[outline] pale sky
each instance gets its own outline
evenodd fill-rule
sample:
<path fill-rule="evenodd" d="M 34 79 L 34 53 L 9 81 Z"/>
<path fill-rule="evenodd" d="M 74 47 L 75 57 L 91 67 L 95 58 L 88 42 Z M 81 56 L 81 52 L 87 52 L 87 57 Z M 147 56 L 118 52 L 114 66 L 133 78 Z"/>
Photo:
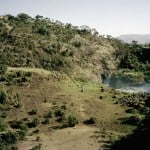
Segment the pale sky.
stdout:
<path fill-rule="evenodd" d="M 123 34 L 150 34 L 150 0 L 0 0 L 0 15 L 4 15 L 8 14 L 15 15 L 19 13 L 26 13 L 31 16 L 35 16 L 38 14 L 44 17 L 47 17 L 56 20 L 58 20 L 64 23 L 70 23 L 76 26 L 86 25 L 97 30 L 101 34 L 116 36 Z"/>

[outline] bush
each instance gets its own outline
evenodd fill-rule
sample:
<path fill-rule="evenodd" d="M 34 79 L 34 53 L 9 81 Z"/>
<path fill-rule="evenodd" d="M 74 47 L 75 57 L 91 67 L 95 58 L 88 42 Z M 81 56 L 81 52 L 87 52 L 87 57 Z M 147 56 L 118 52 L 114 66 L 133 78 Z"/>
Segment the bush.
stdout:
<path fill-rule="evenodd" d="M 37 113 L 37 109 L 34 109 L 29 112 L 27 113 L 30 115 L 36 115 Z"/>
<path fill-rule="evenodd" d="M 0 132 L 2 132 L 6 130 L 7 126 L 7 125 L 0 122 Z"/>
<path fill-rule="evenodd" d="M 17 132 L 18 136 L 19 141 L 20 140 L 24 140 L 26 135 L 26 131 L 19 131 Z"/>
<path fill-rule="evenodd" d="M 2 104 L 6 103 L 6 93 L 2 90 L 0 90 L 0 103 Z"/>
<path fill-rule="evenodd" d="M 58 117 L 62 117 L 64 114 L 64 110 L 60 109 L 56 109 L 58 110 L 55 110 L 55 116 Z"/>
<path fill-rule="evenodd" d="M 0 64 L 0 74 L 5 74 L 5 73 L 7 70 L 7 66 L 3 64 Z"/>
<path fill-rule="evenodd" d="M 6 118 L 7 117 L 7 113 L 5 112 L 4 111 L 1 115 L 2 118 Z"/>
<path fill-rule="evenodd" d="M 7 150 L 7 145 L 5 143 L 1 142 L 0 143 L 0 150 Z"/>
<path fill-rule="evenodd" d="M 13 120 L 15 121 L 10 121 L 9 123 L 12 128 L 16 129 L 20 129 L 27 132 L 28 131 L 28 127 L 27 124 L 21 121 L 17 121 Z"/>
<path fill-rule="evenodd" d="M 94 117 L 90 117 L 89 119 L 84 121 L 85 124 L 95 124 L 96 122 L 96 118 Z"/>
<path fill-rule="evenodd" d="M 37 144 L 39 145 L 34 146 L 31 150 L 41 150 L 42 144 Z"/>
<path fill-rule="evenodd" d="M 47 115 L 43 116 L 46 118 L 52 118 L 52 112 L 50 110 Z"/>
<path fill-rule="evenodd" d="M 17 134 L 14 132 L 8 131 L 7 133 L 3 134 L 2 134 L 0 138 L 2 138 L 0 140 L 5 143 L 10 144 L 15 144 L 17 141 Z"/>
<path fill-rule="evenodd" d="M 12 145 L 11 150 L 18 150 L 18 147 L 17 146 L 13 146 Z"/>
<path fill-rule="evenodd" d="M 50 119 L 48 118 L 46 118 L 43 123 L 44 124 L 49 124 L 50 123 Z"/>
<path fill-rule="evenodd" d="M 32 122 L 30 123 L 28 123 L 28 125 L 30 128 L 38 126 L 40 123 L 40 119 L 38 118 L 34 118 Z"/>
<path fill-rule="evenodd" d="M 42 26 L 38 29 L 37 33 L 38 33 L 45 36 L 47 35 L 48 36 L 49 35 L 49 31 L 47 27 Z"/>
<path fill-rule="evenodd" d="M 78 120 L 74 117 L 75 116 L 69 115 L 67 120 L 68 122 L 68 126 L 70 127 L 74 127 L 77 123 L 78 125 Z"/>

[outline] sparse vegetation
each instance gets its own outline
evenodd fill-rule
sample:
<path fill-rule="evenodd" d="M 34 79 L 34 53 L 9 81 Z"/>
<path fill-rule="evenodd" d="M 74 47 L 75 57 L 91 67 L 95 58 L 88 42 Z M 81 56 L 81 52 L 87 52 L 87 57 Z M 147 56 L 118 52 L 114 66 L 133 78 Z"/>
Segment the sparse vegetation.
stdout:
<path fill-rule="evenodd" d="M 34 18 L 26 14 L 22 13 L 15 16 L 7 15 L 0 18 L 0 107 L 0 149 L 4 150 L 11 149 L 20 149 L 14 146 L 18 140 L 25 140 L 23 145 L 28 145 L 28 142 L 34 137 L 35 142 L 39 141 L 44 142 L 49 139 L 49 135 L 55 133 L 53 130 L 58 129 L 62 129 L 57 134 L 61 137 L 61 132 L 68 130 L 63 136 L 71 137 L 72 133 L 71 131 L 77 128 L 65 128 L 75 126 L 80 129 L 83 126 L 92 133 L 92 139 L 95 134 L 92 129 L 100 128 L 105 129 L 101 135 L 102 140 L 110 139 L 113 145 L 118 135 L 124 135 L 131 140 L 136 135 L 142 134 L 143 136 L 149 134 L 149 116 L 150 110 L 149 95 L 142 94 L 136 95 L 132 95 L 118 92 L 99 84 L 100 75 L 105 76 L 105 71 L 109 75 L 121 68 L 121 74 L 115 73 L 124 78 L 128 78 L 129 81 L 136 81 L 149 82 L 149 49 L 135 43 L 130 44 L 126 44 L 110 36 L 104 37 L 99 35 L 97 31 L 86 26 L 76 27 L 70 24 L 64 24 L 58 21 L 53 21 L 38 15 Z M 32 150 L 38 150 L 42 149 L 40 144 L 33 146 Z M 127 138 L 122 138 L 119 144 Z M 106 130 L 113 132 L 109 135 Z M 93 124 L 93 126 L 82 125 L 87 124 Z M 127 136 L 133 131 L 135 134 Z M 132 131 L 136 126 L 138 130 Z M 29 139 L 25 138 L 29 134 Z M 77 134 L 82 134 L 82 132 Z"/>

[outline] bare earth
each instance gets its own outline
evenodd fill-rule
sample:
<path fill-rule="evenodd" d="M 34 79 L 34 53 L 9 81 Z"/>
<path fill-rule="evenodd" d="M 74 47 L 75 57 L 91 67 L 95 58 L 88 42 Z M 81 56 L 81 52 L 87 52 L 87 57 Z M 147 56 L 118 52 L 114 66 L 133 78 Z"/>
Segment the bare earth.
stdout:
<path fill-rule="evenodd" d="M 100 137 L 96 138 L 96 134 L 99 130 L 97 128 L 89 126 L 84 126 L 84 125 L 82 126 L 77 126 L 73 128 L 67 128 L 54 131 L 49 135 L 48 136 L 43 134 L 44 135 L 40 135 L 41 139 L 42 146 L 42 150 L 101 150 L 101 143 L 97 142 L 100 141 Z M 22 150 L 28 150 L 32 148 L 33 146 L 39 144 L 34 140 L 30 140 L 30 138 L 28 142 L 28 140 L 20 143 L 18 144 L 18 148 Z"/>

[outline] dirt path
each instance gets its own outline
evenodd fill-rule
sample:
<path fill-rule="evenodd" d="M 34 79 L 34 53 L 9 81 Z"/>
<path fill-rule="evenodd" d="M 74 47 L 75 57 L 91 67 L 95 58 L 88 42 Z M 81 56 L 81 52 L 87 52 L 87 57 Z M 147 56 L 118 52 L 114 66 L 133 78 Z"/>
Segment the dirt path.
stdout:
<path fill-rule="evenodd" d="M 38 142 L 41 143 L 42 143 L 42 150 L 98 150 L 102 149 L 100 148 L 101 144 L 97 142 L 101 139 L 100 138 L 96 139 L 95 136 L 96 133 L 94 132 L 98 131 L 98 129 L 94 127 L 88 126 L 77 126 L 73 128 L 67 128 L 59 130 L 54 131 L 49 135 L 47 136 L 43 134 L 40 135 L 42 141 Z M 36 142 L 31 142 L 31 139 L 29 142 L 27 141 L 20 143 L 19 144 L 19 149 L 24 150 L 28 150 L 35 145 L 36 145 Z"/>

